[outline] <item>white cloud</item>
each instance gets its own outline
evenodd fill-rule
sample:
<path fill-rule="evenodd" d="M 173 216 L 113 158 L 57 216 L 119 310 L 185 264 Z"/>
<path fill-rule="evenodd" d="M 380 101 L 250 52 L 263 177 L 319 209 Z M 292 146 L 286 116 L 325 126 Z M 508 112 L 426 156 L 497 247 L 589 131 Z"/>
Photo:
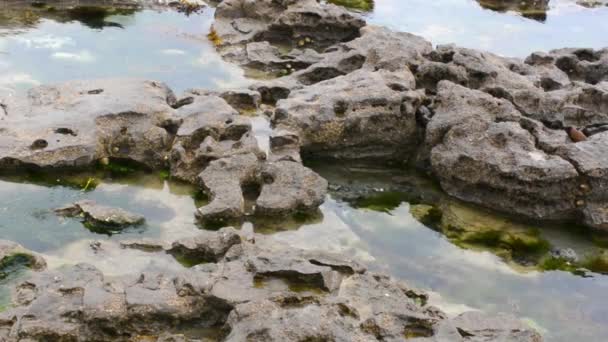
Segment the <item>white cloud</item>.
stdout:
<path fill-rule="evenodd" d="M 185 55 L 186 53 L 186 51 L 177 49 L 165 49 L 160 51 L 162 52 L 160 53 L 167 55 Z"/>
<path fill-rule="evenodd" d="M 82 63 L 90 63 L 95 61 L 95 57 L 87 50 L 83 50 L 77 53 L 61 52 L 56 52 L 51 55 L 52 58 L 62 60 L 67 60 Z"/>
<path fill-rule="evenodd" d="M 73 39 L 69 37 L 63 37 L 51 35 L 47 35 L 29 38 L 26 36 L 17 36 L 10 38 L 24 45 L 29 48 L 58 50 L 66 46 L 74 46 L 75 44 Z"/>

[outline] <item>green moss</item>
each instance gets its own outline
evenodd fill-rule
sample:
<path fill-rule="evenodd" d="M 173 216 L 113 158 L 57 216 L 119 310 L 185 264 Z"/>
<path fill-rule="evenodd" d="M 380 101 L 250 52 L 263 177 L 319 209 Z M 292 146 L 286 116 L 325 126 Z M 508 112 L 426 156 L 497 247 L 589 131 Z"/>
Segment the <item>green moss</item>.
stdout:
<path fill-rule="evenodd" d="M 177 261 L 183 266 L 187 268 L 191 268 L 193 267 L 207 262 L 207 260 L 201 258 L 197 258 L 189 255 L 177 253 L 173 253 L 175 254 L 172 254 L 176 261 Z"/>
<path fill-rule="evenodd" d="M 371 12 L 373 10 L 375 5 L 374 0 L 328 0 L 328 2 L 334 4 L 339 5 L 344 7 L 358 10 Z"/>
<path fill-rule="evenodd" d="M 23 253 L 17 253 L 12 255 L 4 257 L 0 262 L 0 280 L 5 279 L 11 274 L 18 271 L 19 269 L 32 267 L 35 262 L 33 256 Z"/>
<path fill-rule="evenodd" d="M 558 270 L 570 272 L 576 271 L 577 267 L 564 258 L 558 258 L 549 256 L 551 257 L 544 258 L 538 265 L 538 268 L 543 271 L 554 271 Z"/>
<path fill-rule="evenodd" d="M 167 180 L 170 179 L 170 171 L 168 170 L 163 170 L 159 171 L 159 178 L 163 180 Z"/>
<path fill-rule="evenodd" d="M 510 219 L 473 206 L 465 205 L 458 202 L 451 202 L 444 206 L 439 229 L 454 243 L 460 247 L 487 250 L 508 261 L 516 260 L 540 260 L 550 249 L 550 243 L 542 238 L 537 228 L 515 222 Z"/>
<path fill-rule="evenodd" d="M 109 173 L 114 176 L 125 176 L 133 174 L 144 169 L 141 165 L 130 161 L 124 160 L 113 159 L 98 163 L 98 169 L 105 172 Z"/>
<path fill-rule="evenodd" d="M 605 274 L 608 274 L 608 251 L 603 251 L 599 253 L 588 257 L 581 263 L 581 266 L 593 272 Z"/>
<path fill-rule="evenodd" d="M 410 214 L 417 220 L 423 224 L 434 229 L 437 229 L 441 222 L 443 214 L 441 210 L 434 206 L 422 204 L 417 205 L 410 205 Z"/>
<path fill-rule="evenodd" d="M 408 201 L 409 198 L 407 194 L 400 192 L 386 191 L 388 192 L 382 192 L 376 195 L 360 199 L 355 202 L 354 206 L 358 208 L 363 208 L 375 211 L 384 212 L 388 213 L 400 206 L 404 202 Z"/>

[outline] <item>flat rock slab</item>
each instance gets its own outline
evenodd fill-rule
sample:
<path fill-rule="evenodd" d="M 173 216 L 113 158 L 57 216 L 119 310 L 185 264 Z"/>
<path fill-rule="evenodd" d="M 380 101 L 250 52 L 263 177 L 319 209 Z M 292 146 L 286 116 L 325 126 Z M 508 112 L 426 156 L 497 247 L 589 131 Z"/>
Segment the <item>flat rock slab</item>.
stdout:
<path fill-rule="evenodd" d="M 85 200 L 54 210 L 59 215 L 69 217 L 82 217 L 85 225 L 95 228 L 104 229 L 104 228 L 113 229 L 121 229 L 142 224 L 145 222 L 145 218 L 141 215 L 131 213 L 123 209 L 101 205 L 89 200 Z"/>

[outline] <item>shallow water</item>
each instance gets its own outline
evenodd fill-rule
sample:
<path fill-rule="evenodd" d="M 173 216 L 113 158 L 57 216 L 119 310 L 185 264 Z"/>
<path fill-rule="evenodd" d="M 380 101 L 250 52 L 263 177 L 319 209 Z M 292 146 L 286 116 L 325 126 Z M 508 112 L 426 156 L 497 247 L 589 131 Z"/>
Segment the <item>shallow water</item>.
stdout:
<path fill-rule="evenodd" d="M 245 84 L 244 72 L 237 67 L 225 62 L 216 54 L 213 45 L 206 39 L 213 19 L 213 11 L 209 10 L 187 16 L 171 11 L 145 10 L 126 15 L 112 15 L 104 19 L 105 27 L 90 27 L 78 21 L 63 23 L 42 17 L 31 27 L 0 25 L 0 91 L 13 91 L 47 83 L 64 81 L 74 79 L 126 76 L 165 81 L 176 93 L 195 87 L 211 89 L 233 87 Z"/>
<path fill-rule="evenodd" d="M 526 18 L 516 12 L 503 13 L 483 8 L 477 1 L 471 0 L 375 0 L 375 10 L 370 16 L 370 23 L 386 25 L 394 29 L 419 34 L 435 44 L 445 44 L 454 43 L 460 46 L 485 50 L 511 57 L 523 57 L 535 51 L 545 51 L 566 47 L 588 47 L 599 48 L 608 46 L 608 7 L 588 8 L 576 4 L 576 0 L 550 0 L 546 20 L 542 21 Z"/>
<path fill-rule="evenodd" d="M 443 235 L 417 221 L 410 213 L 410 202 L 440 202 L 446 200 L 433 183 L 399 170 L 327 166 L 322 164 L 312 166 L 333 184 L 359 184 L 378 190 L 388 190 L 396 183 L 408 183 L 405 194 L 391 197 L 391 205 L 359 207 L 341 200 L 335 193 L 329 196 L 319 215 L 310 219 L 276 223 L 255 222 L 255 229 L 300 248 L 317 248 L 351 255 L 433 293 L 433 302 L 452 314 L 471 308 L 494 312 L 509 312 L 527 319 L 544 333 L 547 341 L 608 341 L 608 277 L 597 274 L 587 279 L 563 271 L 541 272 L 509 263 L 489 251 L 464 249 L 451 242 Z M 167 254 L 120 249 L 119 242 L 136 238 L 166 238 L 171 240 L 195 235 L 200 231 L 194 220 L 195 204 L 193 187 L 165 180 L 157 174 L 119 178 L 97 173 L 79 176 L 79 183 L 69 185 L 65 178 L 5 177 L 0 180 L 0 238 L 16 241 L 46 257 L 52 268 L 68 263 L 87 262 L 112 275 L 131 273 L 154 264 L 166 267 L 184 267 Z M 247 84 L 243 71 L 220 60 L 206 37 L 212 20 L 212 9 L 188 17 L 177 13 L 146 10 L 124 15 L 107 16 L 101 25 L 75 21 L 63 22 L 38 17 L 31 25 L 0 24 L 0 91 L 15 91 L 39 84 L 82 78 L 129 76 L 157 79 L 166 82 L 177 92 L 193 87 L 214 89 Z M 485 49 L 510 56 L 522 56 L 534 51 L 569 46 L 608 46 L 608 8 L 586 9 L 568 0 L 552 0 L 545 21 L 525 18 L 515 13 L 500 13 L 483 8 L 474 0 L 376 0 L 374 13 L 368 15 L 372 22 L 420 34 L 437 44 L 454 42 L 463 46 Z M 76 219 L 57 218 L 51 209 L 82 199 L 93 199 L 103 204 L 117 206 L 146 216 L 147 224 L 113 235 L 104 235 L 89 231 Z M 598 249 L 589 237 L 577 233 L 573 226 L 539 226 L 540 235 L 556 247 L 571 248 L 581 255 Z M 253 127 L 263 149 L 267 150 L 270 131 L 267 120 L 255 118 Z M 6 300 L 9 286 L 22 273 L 0 281 L 0 309 Z M 86 180 L 95 177 L 98 187 L 84 191 Z M 102 241 L 101 249 L 92 248 L 94 241 Z"/>

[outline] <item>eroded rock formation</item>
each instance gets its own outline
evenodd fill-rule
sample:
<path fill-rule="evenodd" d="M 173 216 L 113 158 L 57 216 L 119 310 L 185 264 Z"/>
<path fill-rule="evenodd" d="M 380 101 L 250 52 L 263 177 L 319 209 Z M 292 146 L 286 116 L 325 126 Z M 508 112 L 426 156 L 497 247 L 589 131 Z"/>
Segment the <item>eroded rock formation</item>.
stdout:
<path fill-rule="evenodd" d="M 217 331 L 213 339 L 227 341 L 292 341 L 315 340 L 342 341 L 400 341 L 412 338 L 422 338 L 433 341 L 476 341 L 480 340 L 541 341 L 540 335 L 511 316 L 493 317 L 471 311 L 450 319 L 440 310 L 427 304 L 427 294 L 386 276 L 369 272 L 357 262 L 321 252 L 297 250 L 280 244 L 271 238 L 258 235 L 241 237 L 233 228 L 225 228 L 217 232 L 204 232 L 194 240 L 178 241 L 158 249 L 174 254 L 186 253 L 189 258 L 198 260 L 198 265 L 181 271 L 153 267 L 140 273 L 116 277 L 105 276 L 93 266 L 82 264 L 39 273 L 16 286 L 13 295 L 13 307 L 0 314 L 0 338 L 10 340 L 105 341 L 130 341 L 146 336 L 157 341 L 195 341 L 195 339 L 176 333 L 181 328 L 199 326 Z"/>

